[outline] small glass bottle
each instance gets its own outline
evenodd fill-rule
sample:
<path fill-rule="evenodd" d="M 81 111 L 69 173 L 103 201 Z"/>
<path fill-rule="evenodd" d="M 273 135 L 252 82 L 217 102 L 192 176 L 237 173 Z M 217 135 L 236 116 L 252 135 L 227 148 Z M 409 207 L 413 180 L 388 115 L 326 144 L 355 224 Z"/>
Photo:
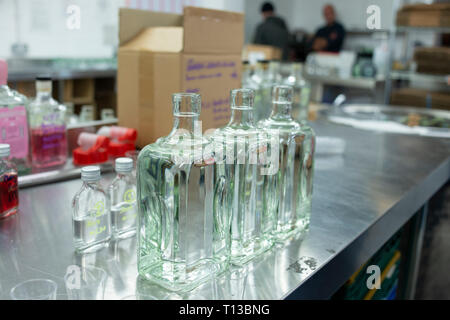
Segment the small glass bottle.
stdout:
<path fill-rule="evenodd" d="M 134 235 L 136 231 L 137 205 L 136 204 L 136 180 L 133 174 L 133 159 L 122 157 L 115 160 L 115 168 L 117 175 L 109 187 L 109 194 L 111 202 L 111 223 L 113 235 L 117 238 L 125 238 Z"/>
<path fill-rule="evenodd" d="M 28 124 L 26 106 L 28 102 L 26 97 L 9 88 L 7 84 L 8 68 L 7 64 L 4 60 L 0 60 L 0 143 L 5 143 L 10 145 L 11 152 L 10 159 L 17 167 L 19 174 L 25 174 L 31 172 L 31 167 L 29 161 L 29 143 Z"/>
<path fill-rule="evenodd" d="M 264 210 L 273 222 L 272 235 L 276 241 L 283 241 L 292 236 L 306 230 L 309 226 L 311 206 L 315 135 L 312 129 L 294 120 L 291 115 L 293 90 L 291 86 L 280 86 L 274 86 L 272 96 L 273 104 L 271 116 L 267 119 L 259 122 L 258 127 L 266 132 L 271 136 L 277 135 L 279 139 L 278 173 L 274 175 L 265 175 L 264 180 L 264 188 L 263 197 L 265 206 Z"/>
<path fill-rule="evenodd" d="M 292 114 L 293 118 L 298 121 L 306 121 L 308 118 L 309 106 L 311 94 L 311 86 L 309 82 L 305 80 L 302 74 L 302 63 L 293 63 L 291 68 L 289 76 L 285 79 L 284 84 L 289 85 L 293 87 L 293 93 Z"/>
<path fill-rule="evenodd" d="M 148 145 L 138 154 L 137 187 L 139 213 L 138 232 L 138 271 L 140 275 L 170 290 L 189 290 L 225 271 L 228 266 L 229 256 L 229 219 L 225 216 L 219 216 L 222 211 L 216 209 L 224 195 L 224 184 L 214 182 L 216 166 L 210 155 L 211 142 L 203 136 L 198 125 L 201 107 L 201 95 L 190 93 L 178 93 L 173 95 L 173 104 L 174 126 L 168 136 L 158 139 L 155 143 Z"/>
<path fill-rule="evenodd" d="M 220 208 L 225 211 L 225 215 L 231 217 L 231 263 L 242 266 L 271 247 L 270 231 L 265 228 L 265 218 L 264 213 L 258 209 L 260 201 L 259 197 L 260 191 L 258 187 L 262 181 L 260 171 L 261 167 L 256 155 L 266 143 L 261 138 L 253 120 L 253 111 L 254 91 L 250 89 L 236 89 L 231 91 L 231 108 L 232 114 L 229 122 L 225 127 L 216 130 L 212 136 L 215 145 L 214 149 L 217 154 L 223 154 L 223 161 L 217 163 L 217 171 L 216 182 L 222 179 L 227 187 L 226 198 Z"/>
<path fill-rule="evenodd" d="M 92 252 L 107 246 L 109 240 L 111 236 L 110 205 L 109 199 L 106 193 L 102 188 L 100 184 L 101 175 L 100 168 L 96 166 L 88 166 L 81 169 L 81 178 L 83 182 L 82 186 L 75 196 L 72 203 L 73 211 L 73 228 L 75 247 L 77 252 Z"/>
<path fill-rule="evenodd" d="M 18 196 L 18 174 L 15 165 L 11 162 L 7 160 L 10 155 L 10 146 L 7 144 L 0 144 L 0 219 L 8 217 L 17 213 L 19 203 Z"/>
<path fill-rule="evenodd" d="M 51 78 L 47 77 L 38 77 L 36 80 L 36 89 L 37 93 L 36 98 L 29 104 L 29 119 L 31 131 L 32 166 L 36 168 L 45 168 L 64 164 L 67 159 L 67 143 L 66 122 L 65 115 L 66 107 L 60 104 L 52 98 L 52 85 Z"/>

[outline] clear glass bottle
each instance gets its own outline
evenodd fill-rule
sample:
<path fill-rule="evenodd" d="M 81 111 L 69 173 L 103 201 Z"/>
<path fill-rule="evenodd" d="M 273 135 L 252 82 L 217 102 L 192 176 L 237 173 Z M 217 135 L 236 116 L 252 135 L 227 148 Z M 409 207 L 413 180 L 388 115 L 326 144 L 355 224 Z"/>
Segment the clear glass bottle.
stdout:
<path fill-rule="evenodd" d="M 100 184 L 101 174 L 99 166 L 88 166 L 81 169 L 81 178 L 83 182 L 81 189 L 76 194 L 72 202 L 73 212 L 73 228 L 74 240 L 76 251 L 85 253 L 89 252 L 93 252 L 107 246 L 111 235 L 110 201 L 106 193 L 102 188 Z"/>
<path fill-rule="evenodd" d="M 270 248 L 272 244 L 268 231 L 264 227 L 264 213 L 258 210 L 258 186 L 261 175 L 260 171 L 261 167 L 256 156 L 265 141 L 258 136 L 258 132 L 253 119 L 253 111 L 254 91 L 250 89 L 236 89 L 231 91 L 231 98 L 230 96 L 232 114 L 229 123 L 223 128 L 216 130 L 212 136 L 216 156 L 220 154 L 224 155 L 222 161 L 217 161 L 217 173 L 216 182 L 222 178 L 227 190 L 226 198 L 221 207 L 224 212 L 223 216 L 231 216 L 231 263 L 238 265 L 243 265 Z"/>
<path fill-rule="evenodd" d="M 17 213 L 19 203 L 18 196 L 18 175 L 17 170 L 14 164 L 7 159 L 10 155 L 10 145 L 6 144 L 0 144 L 0 219 L 8 217 Z"/>
<path fill-rule="evenodd" d="M 255 101 L 255 106 L 254 117 L 256 122 L 265 119 L 270 115 L 271 109 L 271 92 L 273 85 L 278 84 L 282 81 L 280 73 L 279 74 L 280 63 L 277 61 L 262 60 L 258 62 L 258 66 L 257 71 L 254 78 L 257 83 L 259 83 L 259 87 L 256 92 Z"/>
<path fill-rule="evenodd" d="M 265 175 L 264 180 L 264 187 L 263 196 L 264 210 L 273 220 L 272 234 L 275 241 L 283 241 L 292 236 L 308 229 L 310 219 L 314 161 L 314 155 L 315 135 L 312 129 L 294 120 L 291 115 L 293 90 L 292 86 L 273 86 L 273 104 L 271 116 L 267 119 L 259 122 L 258 127 L 266 132 L 271 136 L 278 135 L 279 139 L 279 156 L 278 173 L 274 175 Z"/>
<path fill-rule="evenodd" d="M 305 80 L 302 74 L 302 63 L 293 63 L 291 68 L 289 76 L 285 79 L 284 84 L 292 86 L 294 91 L 293 94 L 292 115 L 295 120 L 300 121 L 306 121 L 308 118 L 309 106 L 311 94 L 311 86 L 309 82 Z"/>
<path fill-rule="evenodd" d="M 138 155 L 137 184 L 139 216 L 138 225 L 138 270 L 140 275 L 170 290 L 189 290 L 226 270 L 229 258 L 229 223 L 226 216 L 218 216 L 223 211 L 215 210 L 223 197 L 224 187 L 223 182 L 215 184 L 214 180 L 216 167 L 213 161 L 204 161 L 211 158 L 206 152 L 211 149 L 211 142 L 201 134 L 201 130 L 197 127 L 201 106 L 201 95 L 189 93 L 173 94 L 174 127 L 170 134 L 145 147 Z"/>
<path fill-rule="evenodd" d="M 109 187 L 109 193 L 111 204 L 111 224 L 114 237 L 119 238 L 126 238 L 134 235 L 136 231 L 137 210 L 136 197 L 136 180 L 132 173 L 133 169 L 133 159 L 123 157 L 115 160 L 115 168 L 117 175 Z"/>
<path fill-rule="evenodd" d="M 31 131 L 32 166 L 36 168 L 45 168 L 64 164 L 67 159 L 67 137 L 65 115 L 66 108 L 52 98 L 52 83 L 50 77 L 38 77 L 36 80 L 36 89 L 37 93 L 36 98 L 29 104 L 29 120 Z"/>
<path fill-rule="evenodd" d="M 9 88 L 7 84 L 8 68 L 7 64 L 4 60 L 0 60 L 0 143 L 9 144 L 11 150 L 10 159 L 16 166 L 20 175 L 25 174 L 30 172 L 31 170 L 29 155 L 29 143 L 28 124 L 26 106 L 28 101 L 27 101 L 26 97 Z"/>

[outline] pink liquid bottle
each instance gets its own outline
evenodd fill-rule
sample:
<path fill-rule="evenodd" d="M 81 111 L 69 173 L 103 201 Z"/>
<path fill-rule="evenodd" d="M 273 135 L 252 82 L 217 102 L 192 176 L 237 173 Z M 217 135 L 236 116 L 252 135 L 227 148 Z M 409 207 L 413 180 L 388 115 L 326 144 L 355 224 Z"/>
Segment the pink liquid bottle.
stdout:
<path fill-rule="evenodd" d="M 66 108 L 52 98 L 52 82 L 50 77 L 38 77 L 36 80 L 36 90 L 37 94 L 35 99 L 29 104 L 29 116 L 31 132 L 32 166 L 39 169 L 61 165 L 65 163 L 67 159 L 67 136 L 65 120 L 65 114 Z"/>
<path fill-rule="evenodd" d="M 3 60 L 0 60 L 0 144 L 10 144 L 10 159 L 16 166 L 20 174 L 25 174 L 31 172 L 31 167 L 29 161 L 29 133 L 26 106 L 27 102 L 27 98 L 15 91 L 10 89 L 7 85 L 8 67 L 7 63 Z"/>
<path fill-rule="evenodd" d="M 0 219 L 8 217 L 17 213 L 18 205 L 18 174 L 15 165 L 7 159 L 10 155 L 10 144 L 0 144 Z"/>

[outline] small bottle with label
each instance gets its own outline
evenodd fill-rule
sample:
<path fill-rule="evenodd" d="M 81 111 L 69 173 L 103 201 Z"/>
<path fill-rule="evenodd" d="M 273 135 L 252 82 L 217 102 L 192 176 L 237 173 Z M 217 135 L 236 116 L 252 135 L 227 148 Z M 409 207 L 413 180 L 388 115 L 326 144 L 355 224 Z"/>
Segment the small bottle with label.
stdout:
<path fill-rule="evenodd" d="M 7 86 L 8 66 L 4 60 L 0 60 L 0 143 L 6 144 L 10 145 L 10 159 L 17 167 L 19 174 L 27 174 L 32 170 L 29 162 L 29 140 L 27 114 L 26 107 L 27 101 L 26 97 L 11 89 Z"/>
<path fill-rule="evenodd" d="M 7 160 L 10 155 L 10 144 L 0 144 L 0 219 L 8 217 L 17 213 L 18 205 L 18 174 L 15 165 L 11 162 Z"/>
<path fill-rule="evenodd" d="M 66 121 L 65 112 L 66 114 L 66 107 L 60 104 L 52 98 L 52 82 L 50 77 L 38 77 L 36 80 L 36 90 L 37 94 L 35 99 L 29 104 L 29 116 L 31 132 L 32 166 L 36 168 L 45 168 L 64 164 L 67 159 L 67 144 Z"/>
<path fill-rule="evenodd" d="M 109 187 L 109 194 L 111 202 L 111 217 L 112 231 L 115 238 L 126 238 L 134 235 L 136 231 L 137 205 L 136 204 L 136 180 L 133 174 L 133 159 L 122 157 L 115 160 L 115 168 L 117 175 Z"/>
<path fill-rule="evenodd" d="M 106 193 L 102 188 L 100 184 L 101 175 L 100 168 L 96 166 L 88 166 L 82 168 L 81 177 L 83 184 L 81 188 L 74 197 L 72 206 L 73 208 L 73 228 L 75 247 L 78 252 L 91 252 L 96 251 L 106 246 L 111 236 L 111 224 L 109 199 Z"/>

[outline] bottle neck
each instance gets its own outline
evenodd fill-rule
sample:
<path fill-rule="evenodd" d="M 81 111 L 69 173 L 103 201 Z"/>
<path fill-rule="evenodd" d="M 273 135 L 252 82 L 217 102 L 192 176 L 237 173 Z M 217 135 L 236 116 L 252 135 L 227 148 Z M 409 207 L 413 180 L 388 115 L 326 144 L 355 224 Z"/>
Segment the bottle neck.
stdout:
<path fill-rule="evenodd" d="M 193 135 L 196 131 L 196 127 L 198 124 L 199 113 L 192 113 L 190 114 L 176 114 L 174 115 L 174 119 L 173 132 L 176 132 L 175 131 Z"/>
<path fill-rule="evenodd" d="M 37 99 L 46 100 L 51 98 L 52 94 L 52 86 L 51 81 L 37 81 L 36 84 L 36 97 Z"/>
<path fill-rule="evenodd" d="M 232 113 L 230 121 L 228 125 L 230 126 L 237 127 L 247 127 L 252 126 L 254 125 L 253 116 L 253 109 L 254 108 L 245 106 L 243 107 L 231 107 Z"/>
<path fill-rule="evenodd" d="M 272 112 L 270 116 L 271 119 L 278 120 L 292 120 L 292 115 L 291 113 L 292 105 L 291 103 L 283 102 L 273 102 L 272 107 Z"/>

